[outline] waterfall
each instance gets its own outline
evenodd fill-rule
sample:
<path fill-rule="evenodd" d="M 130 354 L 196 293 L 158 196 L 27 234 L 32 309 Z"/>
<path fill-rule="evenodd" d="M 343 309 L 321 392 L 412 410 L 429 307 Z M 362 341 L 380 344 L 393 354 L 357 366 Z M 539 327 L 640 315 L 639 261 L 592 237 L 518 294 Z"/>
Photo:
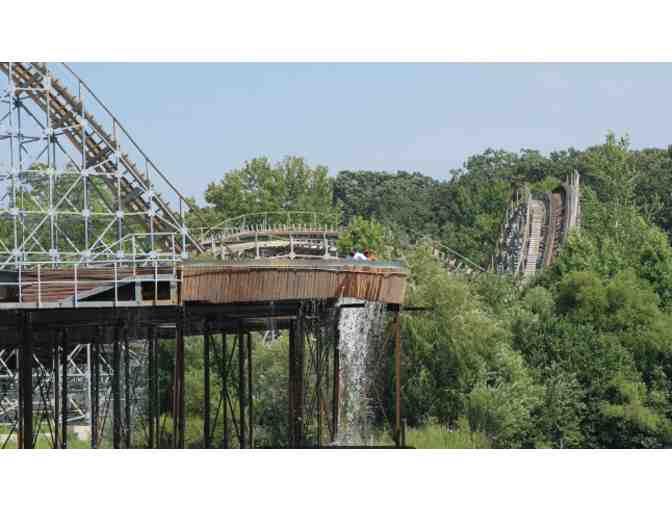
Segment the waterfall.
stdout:
<path fill-rule="evenodd" d="M 372 382 L 370 366 L 372 350 L 375 340 L 379 338 L 383 328 L 384 308 L 381 303 L 367 302 L 344 297 L 339 304 L 364 303 L 362 308 L 341 308 L 339 321 L 340 383 L 339 427 L 334 444 L 338 446 L 373 446 L 373 438 L 370 426 L 372 415 L 370 388 Z"/>

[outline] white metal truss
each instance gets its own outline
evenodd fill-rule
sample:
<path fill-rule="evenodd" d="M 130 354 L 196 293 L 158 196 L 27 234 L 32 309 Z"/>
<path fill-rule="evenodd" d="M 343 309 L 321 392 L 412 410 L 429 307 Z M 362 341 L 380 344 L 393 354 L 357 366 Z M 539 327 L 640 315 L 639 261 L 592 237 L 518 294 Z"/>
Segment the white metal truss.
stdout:
<path fill-rule="evenodd" d="M 188 203 L 179 191 L 171 184 L 131 137 L 118 120 L 79 77 L 65 64 L 22 63 L 0 62 L 0 78 L 6 78 L 0 85 L 0 269 L 31 262 L 63 262 L 114 261 L 142 258 L 154 260 L 168 253 L 187 259 L 190 250 L 201 251 L 200 244 L 190 236 L 186 221 Z M 176 211 L 168 204 L 176 204 Z"/>
<path fill-rule="evenodd" d="M 75 344 L 69 351 L 67 358 L 67 397 L 68 407 L 66 420 L 69 425 L 92 426 L 92 412 L 94 401 L 92 375 L 92 344 Z M 33 356 L 33 408 L 36 417 L 34 435 L 46 438 L 50 445 L 54 448 L 55 436 L 54 422 L 63 420 L 62 411 L 56 416 L 56 398 L 62 398 L 55 393 L 55 378 L 57 370 L 59 379 L 63 380 L 64 370 L 53 357 Z M 0 349 L 0 450 L 16 439 L 19 418 L 18 350 L 17 348 Z M 144 416 L 147 392 L 147 362 L 146 341 L 129 343 L 128 352 L 129 367 L 128 394 L 130 398 L 129 406 L 137 429 L 145 429 Z M 98 410 L 97 417 L 98 437 L 102 438 L 109 434 L 113 418 L 112 397 L 112 386 L 111 345 L 101 345 L 98 354 L 99 379 L 98 386 Z M 126 392 L 125 381 L 121 378 L 122 405 L 126 407 Z M 125 346 L 121 345 L 122 358 L 126 358 Z"/>

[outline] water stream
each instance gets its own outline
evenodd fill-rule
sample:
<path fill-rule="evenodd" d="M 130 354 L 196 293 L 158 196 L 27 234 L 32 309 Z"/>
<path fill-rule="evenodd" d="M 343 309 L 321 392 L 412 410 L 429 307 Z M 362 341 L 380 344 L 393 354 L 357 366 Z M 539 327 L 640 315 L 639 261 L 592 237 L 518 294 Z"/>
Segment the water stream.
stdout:
<path fill-rule="evenodd" d="M 340 341 L 339 339 L 341 380 L 340 388 L 339 423 L 338 433 L 334 442 L 335 446 L 373 446 L 373 437 L 370 425 L 373 414 L 370 391 L 371 361 L 373 342 L 380 337 L 383 327 L 384 309 L 382 304 L 343 298 L 339 304 L 362 303 L 366 306 L 359 308 L 342 308 L 340 314 L 339 327 Z"/>

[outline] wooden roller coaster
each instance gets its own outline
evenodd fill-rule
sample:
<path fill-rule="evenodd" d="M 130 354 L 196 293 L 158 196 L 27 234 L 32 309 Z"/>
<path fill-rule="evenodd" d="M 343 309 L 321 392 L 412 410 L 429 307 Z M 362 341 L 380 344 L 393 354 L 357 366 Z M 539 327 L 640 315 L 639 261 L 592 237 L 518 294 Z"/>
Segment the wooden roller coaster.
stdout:
<path fill-rule="evenodd" d="M 580 178 L 578 172 L 573 172 L 564 183 L 549 192 L 541 194 L 532 194 L 527 186 L 515 191 L 508 208 L 498 243 L 495 267 L 498 272 L 508 272 L 522 275 L 527 279 L 544 267 L 548 267 L 556 257 L 561 246 L 566 240 L 571 230 L 577 228 L 580 220 L 579 185 Z"/>

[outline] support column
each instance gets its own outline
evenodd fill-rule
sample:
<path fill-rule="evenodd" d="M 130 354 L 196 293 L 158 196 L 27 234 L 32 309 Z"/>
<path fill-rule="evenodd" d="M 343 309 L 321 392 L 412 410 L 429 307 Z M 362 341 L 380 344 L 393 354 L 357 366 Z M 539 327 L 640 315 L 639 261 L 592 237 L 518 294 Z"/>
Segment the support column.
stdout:
<path fill-rule="evenodd" d="M 401 357 L 400 334 L 400 317 L 399 312 L 396 312 L 394 331 L 395 337 L 395 431 L 394 436 L 396 447 L 401 447 L 401 414 L 400 391 L 400 382 L 401 376 L 400 361 Z"/>
<path fill-rule="evenodd" d="M 124 431 L 125 433 L 124 444 L 125 448 L 130 449 L 132 445 L 132 428 L 131 405 L 130 378 L 130 358 L 128 336 L 127 331 L 124 330 L 123 342 L 124 352 L 124 381 L 125 417 L 125 427 Z"/>
<path fill-rule="evenodd" d="M 121 448 L 121 391 L 120 387 L 121 383 L 120 364 L 121 355 L 120 350 L 120 324 L 115 325 L 115 337 L 113 341 L 112 379 L 113 421 L 113 448 L 117 449 Z"/>
<path fill-rule="evenodd" d="M 20 324 L 18 329 L 21 331 L 21 342 L 19 370 L 20 404 L 21 415 L 20 422 L 20 448 L 25 449 L 33 449 L 33 398 L 32 375 L 33 349 L 33 339 L 30 312 L 24 312 L 19 317 Z"/>
<path fill-rule="evenodd" d="M 61 335 L 60 364 L 62 368 L 61 401 L 61 432 L 62 436 L 60 442 L 62 448 L 67 450 L 67 428 L 68 406 L 68 353 L 67 330 L 62 330 Z"/>
<path fill-rule="evenodd" d="M 316 397 L 317 419 L 317 447 L 320 448 L 322 443 L 322 393 L 321 386 L 322 370 L 321 366 L 322 356 L 322 327 L 320 323 L 318 326 L 318 333 L 315 340 L 316 344 L 315 348 L 316 354 L 315 358 L 316 380 Z"/>
<path fill-rule="evenodd" d="M 288 335 L 289 336 L 288 343 L 288 415 L 288 448 L 294 448 L 294 427 L 295 419 L 294 415 L 295 409 L 294 401 L 295 395 L 295 375 L 294 371 L 295 361 L 295 347 L 296 325 L 296 320 L 290 320 Z"/>
<path fill-rule="evenodd" d="M 54 401 L 53 420 L 54 428 L 53 432 L 54 442 L 53 446 L 57 449 L 62 448 L 60 447 L 61 439 L 59 431 L 60 429 L 60 364 L 59 341 L 58 337 L 61 332 L 54 332 L 52 339 L 52 368 L 54 380 L 54 390 L 53 388 Z"/>
<path fill-rule="evenodd" d="M 159 369 L 159 339 L 156 334 L 156 330 L 152 325 L 152 332 L 154 356 L 154 366 L 152 378 L 154 379 L 153 413 L 155 436 L 155 447 L 160 449 L 161 445 L 160 409 L 160 392 Z"/>
<path fill-rule="evenodd" d="M 98 422 L 99 406 L 99 389 L 100 377 L 99 367 L 100 347 L 98 343 L 93 343 L 91 346 L 92 353 L 91 360 L 91 390 L 92 394 L 91 405 L 91 448 L 96 449 L 98 446 L 98 438 L 99 426 Z"/>
<path fill-rule="evenodd" d="M 339 317 L 337 313 L 335 328 L 333 350 L 332 399 L 332 434 L 331 441 L 334 442 L 337 436 L 339 424 L 340 392 L 340 333 L 338 325 L 339 323 Z"/>
<path fill-rule="evenodd" d="M 154 398 L 156 393 L 155 388 L 156 381 L 154 377 L 156 359 L 155 340 L 155 328 L 151 325 L 148 329 L 148 369 L 147 386 L 149 390 L 147 402 L 148 430 L 148 448 L 152 449 L 156 448 L 156 437 L 158 432 L 155 427 L 155 403 Z"/>
<path fill-rule="evenodd" d="M 290 365 L 289 369 L 290 375 L 289 401 L 290 407 L 289 440 L 289 448 L 303 448 L 303 442 L 304 408 L 303 404 L 304 378 L 304 351 L 305 345 L 303 316 L 300 312 L 296 319 L 290 323 Z"/>
<path fill-rule="evenodd" d="M 247 448 L 246 431 L 245 406 L 246 408 L 246 383 L 245 378 L 246 344 L 241 326 L 239 323 L 238 330 L 238 345 L 239 377 L 238 386 L 239 400 L 240 448 Z"/>
<path fill-rule="evenodd" d="M 210 337 L 210 331 L 208 325 L 206 325 L 204 333 L 203 339 L 204 389 L 203 427 L 203 440 L 204 448 L 209 449 L 211 446 L 210 421 Z"/>
<path fill-rule="evenodd" d="M 254 448 L 254 419 L 253 396 L 253 377 L 252 354 L 252 335 L 249 331 L 247 334 L 247 347 L 248 389 L 248 394 L 247 392 L 248 399 L 249 433 L 249 448 Z"/>
<path fill-rule="evenodd" d="M 221 336 L 222 340 L 222 355 L 220 368 L 221 380 L 221 396 L 223 411 L 223 448 L 228 449 L 230 444 L 229 439 L 228 407 L 228 380 L 229 378 L 228 373 L 229 369 L 228 364 L 228 357 L 227 338 L 224 332 Z"/>
<path fill-rule="evenodd" d="M 178 314 L 176 325 L 176 341 L 175 364 L 173 400 L 173 432 L 174 430 L 173 445 L 174 448 L 184 448 L 184 435 L 185 427 L 184 404 L 184 312 L 181 308 Z"/>

